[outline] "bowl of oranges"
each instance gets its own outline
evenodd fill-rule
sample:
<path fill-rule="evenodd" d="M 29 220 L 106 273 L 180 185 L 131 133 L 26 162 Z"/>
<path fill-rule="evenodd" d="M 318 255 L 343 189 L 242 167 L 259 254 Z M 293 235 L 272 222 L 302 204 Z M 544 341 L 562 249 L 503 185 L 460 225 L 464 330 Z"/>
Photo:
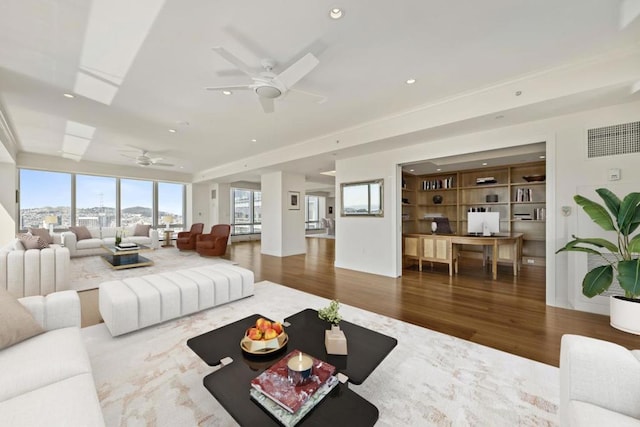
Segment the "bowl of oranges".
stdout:
<path fill-rule="evenodd" d="M 268 354 L 279 350 L 287 344 L 288 338 L 283 326 L 280 322 L 274 322 L 261 317 L 256 320 L 255 325 L 247 329 L 240 343 L 242 350 L 251 354 Z"/>

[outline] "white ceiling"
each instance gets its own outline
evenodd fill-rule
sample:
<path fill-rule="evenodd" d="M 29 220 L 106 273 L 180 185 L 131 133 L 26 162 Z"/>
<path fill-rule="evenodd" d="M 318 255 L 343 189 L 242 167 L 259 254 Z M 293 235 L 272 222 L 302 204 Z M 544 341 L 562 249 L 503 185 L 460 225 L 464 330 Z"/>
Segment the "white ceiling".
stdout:
<path fill-rule="evenodd" d="M 121 152 L 129 146 L 142 147 L 176 165 L 172 170 L 196 175 L 203 171 L 415 109 L 423 105 L 614 50 L 639 46 L 638 0 L 594 0 L 409 0 L 393 3 L 383 0 L 245 1 L 199 0 L 6 0 L 0 6 L 0 100 L 21 152 L 61 157 L 63 151 L 76 152 L 83 160 L 123 165 L 132 164 Z M 257 69 L 262 58 L 274 58 L 276 74 L 310 51 L 321 63 L 294 87 L 328 97 L 321 105 L 313 98 L 290 92 L 285 98 L 276 100 L 276 112 L 265 115 L 252 92 L 236 92 L 231 96 L 205 91 L 203 87 L 249 83 L 249 78 L 211 50 L 220 45 Z M 494 114 L 395 138 L 396 146 L 432 138 L 500 126 L 631 100 L 628 89 L 618 86 L 545 103 L 537 103 L 505 111 L 499 121 Z M 383 139 L 355 149 L 333 150 L 231 176 L 227 179 L 255 179 L 265 170 L 278 169 L 303 173 L 320 187 L 334 182 L 318 172 L 334 169 L 334 159 L 390 146 Z M 328 17 L 330 7 L 343 7 L 344 18 L 335 22 Z M 409 77 L 418 80 L 413 86 L 404 83 Z M 75 99 L 63 98 L 63 93 L 75 93 Z"/>

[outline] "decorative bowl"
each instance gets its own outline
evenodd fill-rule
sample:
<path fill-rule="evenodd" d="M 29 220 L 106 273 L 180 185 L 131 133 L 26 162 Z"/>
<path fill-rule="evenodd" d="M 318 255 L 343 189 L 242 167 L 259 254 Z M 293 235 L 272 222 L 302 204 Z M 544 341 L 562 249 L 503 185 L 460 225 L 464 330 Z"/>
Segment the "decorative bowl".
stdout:
<path fill-rule="evenodd" d="M 277 337 L 270 340 L 252 340 L 245 334 L 245 335 L 240 342 L 241 347 L 244 352 L 255 355 L 261 355 L 273 353 L 283 348 L 288 343 L 288 335 L 284 331 L 277 336 Z"/>
<path fill-rule="evenodd" d="M 546 175 L 544 174 L 535 174 L 537 175 L 533 175 L 523 176 L 523 179 L 528 182 L 538 182 L 545 181 L 546 177 Z"/>

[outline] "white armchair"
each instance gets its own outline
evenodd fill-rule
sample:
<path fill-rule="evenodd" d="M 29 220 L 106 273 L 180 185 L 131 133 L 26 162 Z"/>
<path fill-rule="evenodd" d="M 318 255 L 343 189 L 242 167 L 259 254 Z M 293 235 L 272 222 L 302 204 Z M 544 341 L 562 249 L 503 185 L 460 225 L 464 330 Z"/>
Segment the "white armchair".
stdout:
<path fill-rule="evenodd" d="M 640 350 L 630 351 L 619 345 L 609 342 L 577 335 L 563 335 L 561 343 L 560 370 L 560 426 L 610 426 L 623 427 L 640 426 Z"/>
<path fill-rule="evenodd" d="M 29 311 L 36 321 L 44 330 L 51 330 L 69 327 L 81 327 L 81 310 L 79 297 L 77 292 L 73 290 L 66 291 L 55 292 L 45 296 L 32 296 L 19 299 L 20 303 Z"/>

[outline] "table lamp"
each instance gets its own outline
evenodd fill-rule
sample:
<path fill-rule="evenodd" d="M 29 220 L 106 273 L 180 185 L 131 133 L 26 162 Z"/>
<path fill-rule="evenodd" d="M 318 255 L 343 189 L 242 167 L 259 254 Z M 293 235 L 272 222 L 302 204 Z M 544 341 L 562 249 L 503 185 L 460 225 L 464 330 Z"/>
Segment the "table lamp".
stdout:
<path fill-rule="evenodd" d="M 162 221 L 165 223 L 166 227 L 166 229 L 168 229 L 170 224 L 173 222 L 173 217 L 169 215 L 166 215 L 162 217 Z"/>
<path fill-rule="evenodd" d="M 49 232 L 52 233 L 53 233 L 54 229 L 54 224 L 57 224 L 58 220 L 57 216 L 53 215 L 49 215 L 44 218 L 44 223 L 48 225 L 49 227 Z"/>

